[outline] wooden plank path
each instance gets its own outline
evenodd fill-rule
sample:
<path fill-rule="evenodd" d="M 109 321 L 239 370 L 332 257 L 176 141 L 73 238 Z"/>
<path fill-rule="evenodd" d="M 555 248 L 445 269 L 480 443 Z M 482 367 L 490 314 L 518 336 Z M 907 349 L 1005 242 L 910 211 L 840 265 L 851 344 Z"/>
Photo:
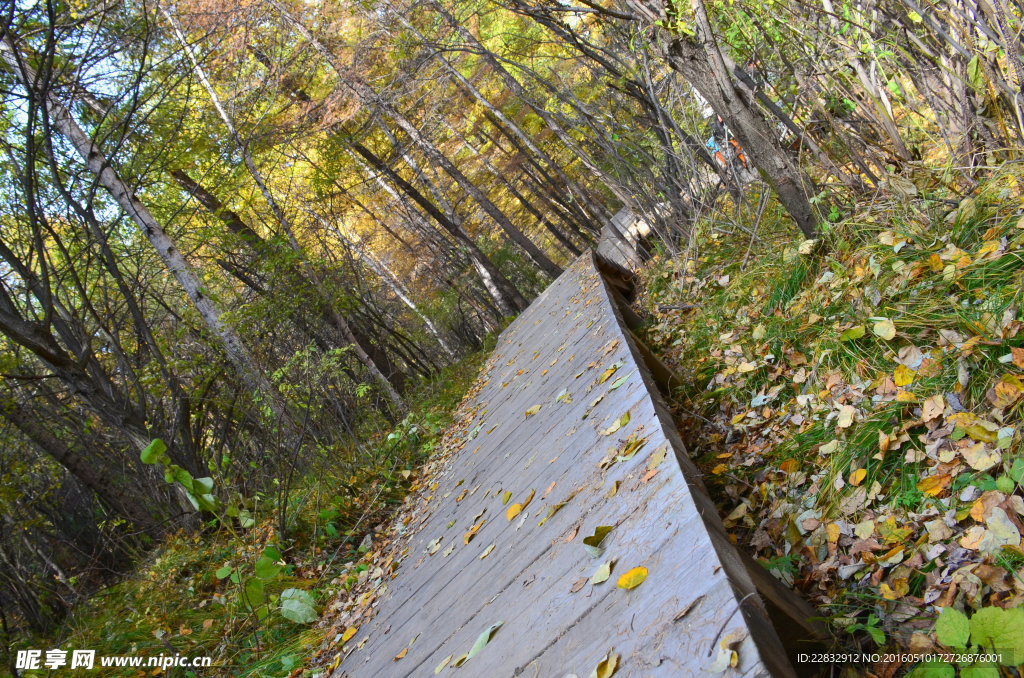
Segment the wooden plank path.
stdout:
<path fill-rule="evenodd" d="M 735 651 L 736 666 L 718 675 L 795 676 L 747 563 L 729 541 L 644 363 L 645 352 L 626 327 L 610 288 L 589 252 L 580 258 L 505 330 L 481 374 L 463 445 L 434 477 L 423 515 L 415 515 L 404 557 L 375 603 L 375 615 L 358 630 L 333 677 L 431 676 L 449 655 L 454 657 L 440 675 L 558 677 L 574 674 L 586 678 L 610 652 L 619 656 L 617 676 L 706 676 L 722 652 Z M 471 647 L 484 630 L 501 621 L 487 646 L 457 669 L 450 666 Z M 616 587 L 619 575 L 635 567 L 647 568 L 647 579 L 631 591 Z M 600 526 L 613 526 L 594 558 L 582 542 Z M 603 563 L 615 559 L 610 579 L 597 585 L 588 581 Z M 509 507 L 533 497 L 518 516 L 507 518 Z M 766 573 L 761 592 L 774 588 Z M 785 599 L 776 589 L 768 598 Z"/>

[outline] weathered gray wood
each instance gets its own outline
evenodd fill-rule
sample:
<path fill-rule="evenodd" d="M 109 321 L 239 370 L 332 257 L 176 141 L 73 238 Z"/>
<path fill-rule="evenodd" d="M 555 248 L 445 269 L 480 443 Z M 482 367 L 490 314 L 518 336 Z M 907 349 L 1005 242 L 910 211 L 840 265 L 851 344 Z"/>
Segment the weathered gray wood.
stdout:
<path fill-rule="evenodd" d="M 597 249 L 597 254 L 607 260 L 628 271 L 636 270 L 643 261 L 638 245 L 641 238 L 647 235 L 650 229 L 631 209 L 624 207 L 612 217 L 610 226 L 606 225 L 602 230 Z"/>
<path fill-rule="evenodd" d="M 408 552 L 378 603 L 374 620 L 364 624 L 349 646 L 363 646 L 344 657 L 334 677 L 431 676 L 443 658 L 468 652 L 479 634 L 494 622 L 505 622 L 485 648 L 459 669 L 446 668 L 441 675 L 559 677 L 573 673 L 586 677 L 610 650 L 622 656 L 617 676 L 683 676 L 704 674 L 716 658 L 722 638 L 737 633 L 738 666 L 723 675 L 795 675 L 742 559 L 729 540 L 675 429 L 637 346 L 590 254 L 583 255 L 504 332 L 481 374 L 472 423 L 464 430 L 477 432 L 437 476 L 427 516 L 415 516 Z M 601 469 L 599 462 L 632 434 L 647 440 L 635 457 Z M 613 525 L 600 558 L 591 558 L 581 542 L 600 525 Z M 630 592 L 616 587 L 617 576 L 638 565 L 648 568 L 648 580 Z M 589 577 L 609 558 L 617 561 L 609 581 L 572 590 L 575 581 Z M 521 516 L 506 520 L 508 505 L 523 501 L 532 489 L 536 495 Z M 481 510 L 486 521 L 467 546 L 462 539 Z M 609 436 L 599 433 L 628 410 L 630 422 Z M 621 359 L 622 365 L 604 384 L 598 381 L 605 369 Z M 539 527 L 549 507 L 568 499 L 568 503 Z M 427 544 L 439 536 L 444 538 L 434 555 L 426 555 Z M 650 474 L 651 460 L 662 449 L 668 455 Z M 572 402 L 555 401 L 564 388 Z M 505 490 L 513 494 L 507 506 L 501 503 Z M 479 558 L 492 543 L 496 547 L 485 559 Z M 537 404 L 539 412 L 525 416 Z"/>

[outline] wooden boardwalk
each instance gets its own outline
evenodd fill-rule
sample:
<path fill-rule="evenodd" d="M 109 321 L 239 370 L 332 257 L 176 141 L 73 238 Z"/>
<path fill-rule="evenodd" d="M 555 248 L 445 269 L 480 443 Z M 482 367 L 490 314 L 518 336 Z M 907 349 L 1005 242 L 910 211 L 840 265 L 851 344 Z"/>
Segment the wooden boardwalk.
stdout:
<path fill-rule="evenodd" d="M 431 676 L 449 659 L 439 675 L 557 678 L 573 674 L 585 678 L 608 656 L 618 655 L 616 676 L 691 676 L 725 668 L 719 675 L 795 676 L 755 581 L 771 607 L 807 611 L 781 593 L 767 574 L 760 577 L 731 545 L 645 365 L 645 351 L 628 330 L 610 288 L 589 252 L 580 258 L 503 333 L 480 378 L 473 419 L 465 429 L 465 444 L 434 478 L 426 511 L 411 523 L 408 550 L 377 602 L 374 618 L 362 625 L 334 677 Z M 647 579 L 631 590 L 617 587 L 619 576 L 638 566 L 647 569 Z M 452 668 L 486 630 L 499 623 L 488 644 L 458 668 Z M 583 542 L 602 526 L 611 526 L 596 557 Z M 594 584 L 591 577 L 608 561 L 614 562 L 608 581 Z"/>

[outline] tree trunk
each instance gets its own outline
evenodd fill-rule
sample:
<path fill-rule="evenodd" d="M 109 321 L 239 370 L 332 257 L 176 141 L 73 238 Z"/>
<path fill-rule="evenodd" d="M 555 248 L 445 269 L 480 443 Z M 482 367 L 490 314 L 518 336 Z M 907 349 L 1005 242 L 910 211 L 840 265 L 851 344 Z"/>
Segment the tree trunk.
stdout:
<path fill-rule="evenodd" d="M 457 240 L 469 253 L 484 285 L 495 301 L 504 315 L 513 315 L 529 306 L 525 299 L 476 245 L 465 231 L 457 226 L 432 203 L 374 153 L 361 144 L 353 140 L 350 145 L 370 166 L 387 176 L 390 181 L 397 186 Z"/>
<path fill-rule="evenodd" d="M 745 153 L 775 191 L 778 198 L 807 238 L 817 238 L 817 222 L 804 188 L 812 184 L 790 155 L 782 148 L 775 131 L 761 113 L 744 102 L 743 98 L 736 89 L 723 59 L 701 0 L 694 0 L 697 34 L 695 38 L 683 36 L 673 37 L 667 49 L 669 65 L 680 73 L 704 98 L 725 121 L 742 146 Z"/>
<path fill-rule="evenodd" d="M 362 104 L 380 111 L 395 122 L 410 138 L 430 161 L 443 169 L 499 226 L 508 237 L 544 272 L 554 279 L 563 271 L 519 229 L 507 217 L 493 202 L 454 165 L 433 143 L 429 141 L 415 125 L 381 97 L 363 80 L 338 64 L 330 50 L 301 22 L 290 14 L 278 0 L 268 0 L 271 4 L 321 56 L 346 86 L 354 92 Z"/>
<path fill-rule="evenodd" d="M 51 91 L 37 92 L 32 88 L 36 78 L 31 69 L 20 60 L 9 33 L 0 44 L 0 56 L 17 76 L 30 96 L 38 97 L 53 126 L 75 149 L 98 182 L 127 214 L 154 248 L 165 265 L 180 285 L 210 331 L 218 341 L 245 384 L 256 394 L 261 394 L 279 417 L 286 418 L 287 413 L 269 382 L 258 372 L 248 351 L 235 331 L 223 321 L 220 309 L 205 293 L 199 280 L 190 265 L 148 209 L 122 179 L 100 150 L 74 120 L 70 112 Z"/>
<path fill-rule="evenodd" d="M 293 271 L 297 275 L 307 279 L 318 292 L 322 302 L 325 318 L 337 329 L 344 340 L 351 343 L 358 358 L 384 390 L 386 396 L 400 411 L 404 411 L 406 406 L 399 392 L 404 382 L 404 375 L 372 346 L 360 344 L 346 319 L 338 312 L 327 296 L 322 284 L 307 264 L 307 271 Z M 261 237 L 234 212 L 225 206 L 212 194 L 181 170 L 171 172 L 173 178 L 211 212 L 223 221 L 231 231 L 240 236 L 260 254 L 275 254 L 273 246 Z"/>
<path fill-rule="evenodd" d="M 80 481 L 94 492 L 109 507 L 132 522 L 136 527 L 154 537 L 159 534 L 159 523 L 142 508 L 147 502 L 138 497 L 130 496 L 127 491 L 127 484 L 105 473 L 94 463 L 83 458 L 43 427 L 37 418 L 13 401 L 0 403 L 0 415 L 12 424 L 37 447 L 63 466 Z"/>

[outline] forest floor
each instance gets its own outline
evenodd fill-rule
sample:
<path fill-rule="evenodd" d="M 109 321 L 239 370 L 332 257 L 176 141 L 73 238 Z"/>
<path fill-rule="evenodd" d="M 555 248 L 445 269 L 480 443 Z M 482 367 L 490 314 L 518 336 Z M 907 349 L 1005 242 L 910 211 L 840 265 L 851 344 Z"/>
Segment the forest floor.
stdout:
<path fill-rule="evenodd" d="M 411 413 L 391 431 L 365 435 L 363 449 L 334 451 L 289 491 L 285 536 L 279 532 L 280 514 L 273 493 L 258 495 L 253 511 L 255 522 L 248 530 L 227 529 L 213 521 L 194 533 L 176 533 L 140 561 L 129 576 L 113 579 L 111 584 L 76 607 L 53 637 L 20 639 L 18 647 L 93 649 L 97 657 L 160 656 L 211 657 L 214 674 L 171 667 L 166 675 L 283 676 L 300 674 L 307 664 L 309 653 L 325 640 L 326 626 L 318 623 L 320 611 L 338 596 L 366 579 L 373 532 L 400 506 L 421 468 L 452 424 L 452 417 L 494 345 L 489 344 L 408 393 Z M 97 658 L 96 675 L 155 676 L 151 669 L 100 669 Z M 23 672 L 24 677 L 49 674 L 43 670 Z M 341 469 L 356 469 L 353 476 Z"/>
<path fill-rule="evenodd" d="M 646 266 L 642 304 L 650 317 L 646 339 L 686 382 L 674 402 L 691 455 L 697 460 L 731 537 L 820 610 L 843 646 L 927 651 L 988 648 L 1004 651 L 1004 666 L 1024 662 L 1024 599 L 1022 405 L 1024 360 L 1021 308 L 1024 285 L 1024 176 L 1005 173 L 982 184 L 963 200 L 942 185 L 940 175 L 922 172 L 890 181 L 894 198 L 849 206 L 849 216 L 830 224 L 818 244 L 794 238 L 792 230 L 765 217 L 755 237 L 721 222 L 700 227 L 688 258 L 658 255 Z M 907 666 L 895 661 L 870 668 L 878 676 L 902 675 Z M 917 669 L 917 675 L 953 676 L 953 667 L 939 663 Z M 1000 675 L 994 666 L 971 675 Z"/>

